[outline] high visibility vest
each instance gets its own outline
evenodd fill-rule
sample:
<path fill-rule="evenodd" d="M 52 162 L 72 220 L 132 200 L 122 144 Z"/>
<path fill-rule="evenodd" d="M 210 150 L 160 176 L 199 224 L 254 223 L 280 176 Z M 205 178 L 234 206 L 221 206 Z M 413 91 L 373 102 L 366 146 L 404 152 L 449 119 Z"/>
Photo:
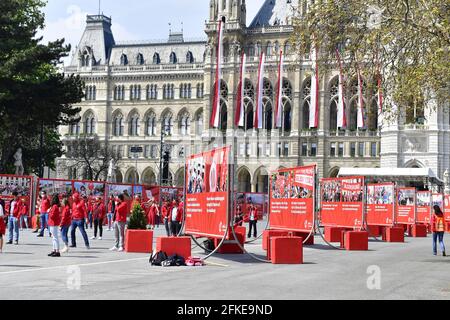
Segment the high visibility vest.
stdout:
<path fill-rule="evenodd" d="M 440 216 L 436 216 L 436 232 L 445 232 L 445 225 L 444 218 L 443 216 L 439 217 Z"/>

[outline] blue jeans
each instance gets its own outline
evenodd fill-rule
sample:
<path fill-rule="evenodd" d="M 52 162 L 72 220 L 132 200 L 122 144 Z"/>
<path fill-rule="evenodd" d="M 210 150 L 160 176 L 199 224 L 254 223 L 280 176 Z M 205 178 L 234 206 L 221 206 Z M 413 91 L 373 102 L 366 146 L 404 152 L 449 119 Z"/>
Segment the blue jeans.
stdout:
<path fill-rule="evenodd" d="M 62 227 L 61 228 L 62 240 L 65 245 L 68 245 L 69 240 L 68 239 L 68 233 L 70 226 L 64 226 Z"/>
<path fill-rule="evenodd" d="M 89 228 L 92 229 L 93 219 L 93 214 L 94 213 L 90 212 L 88 214 Z"/>
<path fill-rule="evenodd" d="M 88 237 L 85 230 L 85 220 L 83 219 L 81 220 L 73 220 L 71 226 L 71 238 L 72 246 L 76 247 L 76 240 L 75 233 L 77 228 L 79 228 L 84 240 L 86 248 L 90 246 L 89 243 Z"/>
<path fill-rule="evenodd" d="M 28 229 L 28 216 L 21 216 L 20 219 L 20 226 L 22 229 L 23 223 L 25 223 L 25 228 Z"/>
<path fill-rule="evenodd" d="M 17 241 L 19 240 L 19 223 L 18 218 L 17 218 L 10 216 L 8 219 L 8 232 L 9 242 L 12 242 L 13 240 L 13 233 L 14 235 L 14 240 Z"/>
<path fill-rule="evenodd" d="M 48 213 L 41 213 L 40 215 L 40 219 L 41 229 L 39 234 L 42 235 L 44 235 L 45 229 L 46 227 L 48 230 Z"/>
<path fill-rule="evenodd" d="M 108 224 L 108 230 L 112 229 L 112 225 L 113 213 L 109 213 L 107 214 Z"/>
<path fill-rule="evenodd" d="M 434 232 L 433 235 L 433 252 L 436 256 L 437 252 L 437 241 L 439 241 L 441 249 L 441 252 L 445 252 L 445 248 L 443 240 L 444 236 L 444 232 Z"/>

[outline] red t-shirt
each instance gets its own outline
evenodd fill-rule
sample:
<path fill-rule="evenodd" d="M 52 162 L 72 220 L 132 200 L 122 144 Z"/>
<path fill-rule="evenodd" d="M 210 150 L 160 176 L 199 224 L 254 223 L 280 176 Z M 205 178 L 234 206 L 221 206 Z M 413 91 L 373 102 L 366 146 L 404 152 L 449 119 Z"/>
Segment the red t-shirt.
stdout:
<path fill-rule="evenodd" d="M 22 205 L 20 215 L 23 216 L 28 216 L 28 208 L 27 204 L 26 204 L 22 202 Z"/>
<path fill-rule="evenodd" d="M 72 206 L 72 219 L 75 220 L 83 220 L 87 217 L 86 214 L 86 207 L 84 201 L 80 201 L 77 203 L 74 202 Z"/>
<path fill-rule="evenodd" d="M 103 203 L 99 203 L 101 204 L 96 204 L 93 208 L 93 218 L 96 219 L 102 219 L 106 216 L 106 212 L 105 207 Z"/>
<path fill-rule="evenodd" d="M 50 208 L 48 223 L 49 226 L 59 226 L 61 222 L 61 220 L 60 209 L 58 205 L 53 205 L 51 209 Z"/>
<path fill-rule="evenodd" d="M 115 221 L 120 222 L 126 222 L 127 220 L 127 216 L 128 212 L 127 207 L 128 207 L 126 202 L 122 202 L 117 206 L 116 210 L 116 214 Z"/>
<path fill-rule="evenodd" d="M 48 209 L 50 209 L 50 202 L 48 198 L 46 196 L 45 198 L 41 200 L 40 210 L 39 208 L 40 213 L 47 213 Z"/>
<path fill-rule="evenodd" d="M 65 206 L 62 211 L 62 219 L 60 225 L 62 227 L 67 227 L 71 225 L 71 215 L 70 208 L 69 206 Z"/>

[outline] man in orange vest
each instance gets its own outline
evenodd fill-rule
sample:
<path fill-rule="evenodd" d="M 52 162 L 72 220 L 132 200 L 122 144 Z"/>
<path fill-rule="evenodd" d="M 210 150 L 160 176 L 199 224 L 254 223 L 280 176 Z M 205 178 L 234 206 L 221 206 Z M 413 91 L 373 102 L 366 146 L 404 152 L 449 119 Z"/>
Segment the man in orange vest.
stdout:
<path fill-rule="evenodd" d="M 446 256 L 445 250 L 445 246 L 443 241 L 445 229 L 445 223 L 443 213 L 441 209 L 438 205 L 434 205 L 434 214 L 432 215 L 431 224 L 431 230 L 433 233 L 433 254 L 437 256 L 437 240 L 439 240 L 440 245 L 443 256 Z"/>

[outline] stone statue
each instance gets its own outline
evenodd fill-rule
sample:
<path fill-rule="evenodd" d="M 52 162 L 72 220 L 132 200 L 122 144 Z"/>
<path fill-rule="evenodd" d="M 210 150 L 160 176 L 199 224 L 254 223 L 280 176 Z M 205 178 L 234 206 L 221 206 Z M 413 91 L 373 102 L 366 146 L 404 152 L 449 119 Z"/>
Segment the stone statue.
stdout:
<path fill-rule="evenodd" d="M 115 164 L 113 159 L 111 159 L 109 165 L 108 169 L 108 173 L 107 178 L 108 182 L 116 182 L 116 169 Z"/>
<path fill-rule="evenodd" d="M 20 148 L 18 148 L 16 152 L 13 157 L 14 157 L 15 160 L 14 165 L 16 168 L 15 174 L 21 176 L 24 174 L 24 169 L 22 159 L 22 149 Z"/>
<path fill-rule="evenodd" d="M 450 195 L 450 176 L 449 169 L 447 169 L 444 173 L 444 180 L 445 194 Z"/>

